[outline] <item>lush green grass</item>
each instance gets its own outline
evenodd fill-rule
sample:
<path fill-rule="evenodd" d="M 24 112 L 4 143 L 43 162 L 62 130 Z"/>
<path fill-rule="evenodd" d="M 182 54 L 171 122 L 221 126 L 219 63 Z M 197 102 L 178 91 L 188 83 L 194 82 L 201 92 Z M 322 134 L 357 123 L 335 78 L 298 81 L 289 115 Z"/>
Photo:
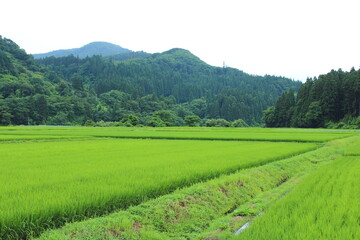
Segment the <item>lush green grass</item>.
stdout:
<path fill-rule="evenodd" d="M 291 185 L 283 188 L 288 183 L 294 184 L 300 176 L 309 172 L 334 158 L 340 157 L 343 151 L 343 146 L 348 143 L 350 139 L 342 139 L 317 150 L 309 152 L 287 159 L 270 163 L 259 167 L 243 170 L 227 176 L 222 176 L 207 182 L 199 183 L 190 187 L 179 190 L 175 192 L 110 215 L 105 217 L 96 218 L 82 222 L 69 224 L 61 229 L 46 232 L 41 236 L 40 240 L 97 240 L 126 239 L 130 240 L 139 239 L 147 240 L 152 239 L 217 239 L 216 237 L 227 230 L 227 234 L 218 239 L 226 239 L 233 234 L 234 227 L 247 220 L 247 216 L 257 211 L 263 204 L 263 198 L 266 197 L 266 202 L 275 200 L 291 189 Z M 278 188 L 282 188 L 275 193 L 268 192 Z M 226 215 L 229 219 L 221 219 Z M 243 207 L 249 206 L 249 210 Z"/>
<path fill-rule="evenodd" d="M 240 234 L 238 239 L 300 239 L 298 240 L 306 239 L 345 239 L 349 240 L 354 239 L 360 239 L 360 206 L 359 202 L 360 196 L 360 156 L 345 157 L 335 160 L 331 163 L 318 169 L 317 172 L 309 176 L 291 193 L 276 203 L 262 216 L 255 220 L 249 229 Z"/>
<path fill-rule="evenodd" d="M 360 156 L 360 138 L 358 138 L 355 140 L 350 144 L 349 144 L 344 152 L 344 155 L 349 156 Z"/>
<path fill-rule="evenodd" d="M 0 135 L 0 143 L 6 141 L 40 141 L 53 140 L 80 139 L 84 138 L 85 139 L 90 138 L 86 136 L 78 136 L 54 135 L 35 135 L 31 134 L 25 135 L 26 134 L 22 135 Z"/>
<path fill-rule="evenodd" d="M 0 127 L 0 136 L 8 135 L 12 135 L 17 137 L 34 135 L 38 138 L 45 138 L 48 136 L 81 136 L 90 138 L 97 137 L 139 138 L 175 139 L 224 140 L 238 140 L 261 141 L 284 141 L 307 142 L 321 142 L 328 141 L 353 135 L 358 131 L 341 130 L 309 129 L 277 129 L 255 128 L 188 128 L 184 127 L 172 128 L 106 128 L 80 127 Z"/>
<path fill-rule="evenodd" d="M 49 228 L 60 226 L 66 222 L 106 214 L 117 209 L 128 207 L 188 185 L 241 169 L 262 165 L 270 162 L 317 148 L 317 142 L 323 142 L 356 134 L 356 131 L 338 131 L 299 129 L 271 129 L 249 128 L 245 129 L 225 128 L 99 128 L 73 127 L 0 127 L 0 209 L 0 239 L 17 239 L 35 235 Z M 229 141 L 207 141 L 209 140 L 231 140 Z M 120 139 L 122 138 L 142 138 L 140 139 Z M 164 139 L 183 139 L 177 141 Z"/>
<path fill-rule="evenodd" d="M 0 144 L 0 239 L 17 238 L 23 237 L 29 234 L 40 232 L 51 226 L 58 226 L 69 220 L 80 220 L 87 216 L 93 216 L 113 211 L 113 210 L 142 202 L 146 199 L 161 195 L 182 186 L 217 176 L 222 173 L 228 173 L 243 168 L 260 165 L 288 156 L 311 150 L 318 146 L 313 143 L 291 143 L 208 141 L 125 139 L 100 139 L 102 140 L 8 143 Z"/>

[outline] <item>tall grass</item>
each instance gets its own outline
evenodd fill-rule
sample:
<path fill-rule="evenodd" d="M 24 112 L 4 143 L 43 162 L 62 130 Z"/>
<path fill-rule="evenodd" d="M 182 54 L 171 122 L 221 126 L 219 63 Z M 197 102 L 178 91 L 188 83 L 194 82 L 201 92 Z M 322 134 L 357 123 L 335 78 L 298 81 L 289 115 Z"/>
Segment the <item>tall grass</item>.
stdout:
<path fill-rule="evenodd" d="M 360 196 L 360 156 L 344 157 L 335 160 L 329 164 L 318 169 L 315 174 L 309 176 L 292 192 L 287 196 L 273 205 L 263 216 L 255 220 L 249 229 L 240 234 L 238 239 L 298 239 L 333 239 L 331 240 L 342 239 L 350 240 L 360 239 L 360 206 L 359 202 Z"/>
<path fill-rule="evenodd" d="M 360 156 L 360 138 L 355 138 L 353 142 L 352 140 L 352 143 L 348 145 L 344 152 L 344 155 L 349 156 Z"/>

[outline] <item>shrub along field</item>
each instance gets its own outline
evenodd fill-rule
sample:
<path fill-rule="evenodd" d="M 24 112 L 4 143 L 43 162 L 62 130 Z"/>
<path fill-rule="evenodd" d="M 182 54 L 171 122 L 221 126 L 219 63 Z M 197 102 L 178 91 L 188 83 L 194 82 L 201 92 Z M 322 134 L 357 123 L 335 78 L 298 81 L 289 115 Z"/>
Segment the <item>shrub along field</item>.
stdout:
<path fill-rule="evenodd" d="M 135 139 L 104 139 L 98 140 L 38 142 L 12 143 L 4 143 L 0 145 L 0 180 L 1 184 L 0 191 L 1 200 L 0 207 L 1 216 L 0 221 L 0 238 L 4 239 L 11 233 L 18 237 L 22 237 L 32 232 L 39 232 L 50 226 L 58 226 L 69 220 L 79 220 L 85 217 L 98 215 L 129 206 L 193 183 L 218 176 L 222 173 L 229 173 L 241 168 L 246 168 L 259 165 L 314 149 L 318 146 L 313 143 L 232 142 L 224 141 L 158 140 Z"/>

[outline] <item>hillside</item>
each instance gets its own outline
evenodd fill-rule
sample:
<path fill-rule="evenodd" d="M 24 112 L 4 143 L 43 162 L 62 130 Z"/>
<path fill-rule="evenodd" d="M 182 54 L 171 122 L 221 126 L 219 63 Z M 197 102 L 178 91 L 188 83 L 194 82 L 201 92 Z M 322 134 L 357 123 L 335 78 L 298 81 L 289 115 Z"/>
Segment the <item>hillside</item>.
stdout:
<path fill-rule="evenodd" d="M 185 49 L 174 49 L 161 53 L 154 54 L 138 53 L 128 56 L 135 56 L 121 59 L 116 55 L 106 58 L 99 56 L 79 58 L 72 55 L 58 58 L 50 57 L 34 61 L 32 57 L 10 40 L 5 38 L 0 38 L 1 45 L 0 58 L 0 124 L 45 124 L 56 125 L 83 124 L 88 120 L 110 122 L 117 122 L 121 120 L 128 125 L 127 119 L 130 113 L 133 120 L 130 125 L 137 124 L 152 126 L 177 126 L 185 124 L 184 120 L 187 115 L 197 115 L 203 122 L 197 122 L 204 125 L 207 119 L 226 119 L 211 124 L 230 125 L 226 121 L 233 121 L 237 119 L 244 119 L 248 124 L 256 125 L 261 123 L 262 111 L 275 103 L 276 99 L 284 92 L 290 89 L 296 89 L 302 84 L 286 78 L 271 76 L 253 76 L 236 69 L 215 67 L 209 65 Z"/>
<path fill-rule="evenodd" d="M 120 47 L 120 46 L 113 44 L 105 42 L 93 42 L 79 48 L 61 50 L 57 50 L 46 53 L 38 54 L 33 54 L 34 58 L 37 59 L 53 56 L 56 57 L 62 57 L 72 55 L 76 56 L 80 58 L 84 58 L 88 56 L 90 57 L 94 55 L 108 56 L 126 53 L 132 53 L 132 51 L 128 49 Z"/>
<path fill-rule="evenodd" d="M 292 91 L 286 92 L 279 98 L 274 106 L 266 110 L 264 117 L 265 122 L 268 127 L 299 127 L 316 128 L 320 127 L 335 128 L 360 128 L 360 69 L 356 71 L 353 67 L 349 72 L 345 72 L 340 69 L 337 71 L 333 70 L 326 74 L 321 75 L 317 78 L 307 80 L 300 88 L 296 97 Z"/>
<path fill-rule="evenodd" d="M 58 58 L 49 58 L 37 61 L 62 75 L 69 83 L 74 76 L 79 76 L 84 85 L 99 95 L 115 90 L 127 93 L 134 97 L 142 97 L 153 94 L 170 98 L 172 102 L 182 104 L 174 109 L 181 117 L 192 112 L 202 118 L 222 118 L 230 120 L 241 118 L 250 123 L 260 122 L 263 110 L 272 105 L 281 93 L 291 88 L 296 89 L 302 84 L 285 78 L 272 76 L 253 76 L 236 69 L 210 66 L 188 51 L 183 49 L 173 49 L 165 52 L 153 54 L 144 58 L 118 62 L 110 62 L 98 57 L 94 57 L 87 59 L 79 59 L 74 57 Z M 149 112 L 159 110 L 155 104 L 145 106 L 140 104 L 141 112 Z"/>

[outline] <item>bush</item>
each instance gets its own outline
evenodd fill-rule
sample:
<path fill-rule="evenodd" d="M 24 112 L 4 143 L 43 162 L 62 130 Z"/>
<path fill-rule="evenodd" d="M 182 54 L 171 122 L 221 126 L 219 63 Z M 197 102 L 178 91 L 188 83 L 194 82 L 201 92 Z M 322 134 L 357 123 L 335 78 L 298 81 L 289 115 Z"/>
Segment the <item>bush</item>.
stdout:
<path fill-rule="evenodd" d="M 125 115 L 121 120 L 121 123 L 125 124 L 123 125 L 129 127 L 130 127 L 138 125 L 139 123 L 140 122 L 138 117 L 132 114 L 127 114 L 129 115 Z"/>
<path fill-rule="evenodd" d="M 334 122 L 330 121 L 326 123 L 325 127 L 327 128 L 334 129 L 359 129 L 360 127 L 360 116 L 355 118 L 351 118 L 350 116 L 346 116 L 338 122 Z"/>
<path fill-rule="evenodd" d="M 356 126 L 356 128 L 360 128 L 360 116 L 358 116 L 358 117 L 353 119 L 352 121 L 352 125 Z"/>
<path fill-rule="evenodd" d="M 162 124 L 165 124 L 165 126 L 175 126 L 176 124 L 176 118 L 175 114 L 171 111 L 167 110 L 161 110 L 153 113 L 153 115 L 152 119 L 154 119 L 160 123 L 159 119 L 161 120 Z"/>
<path fill-rule="evenodd" d="M 235 122 L 232 122 L 231 126 L 234 127 L 249 127 L 249 126 L 244 120 L 240 119 L 237 120 L 233 121 Z"/>
<path fill-rule="evenodd" d="M 149 120 L 148 120 L 146 124 L 147 126 L 156 127 L 165 127 L 167 126 L 164 121 L 160 118 L 156 116 L 151 117 Z"/>
<path fill-rule="evenodd" d="M 230 122 L 229 122 L 224 119 L 210 119 L 206 121 L 205 125 L 208 127 L 229 127 L 231 126 Z"/>
<path fill-rule="evenodd" d="M 186 115 L 184 119 L 186 126 L 193 127 L 199 126 L 199 125 L 201 122 L 201 118 L 196 115 Z"/>
<path fill-rule="evenodd" d="M 97 128 L 98 127 L 113 127 L 115 126 L 115 122 L 106 122 L 102 120 L 96 123 Z"/>
<path fill-rule="evenodd" d="M 97 126 L 96 125 L 96 123 L 92 120 L 87 120 L 84 124 L 84 126 L 93 127 Z"/>

